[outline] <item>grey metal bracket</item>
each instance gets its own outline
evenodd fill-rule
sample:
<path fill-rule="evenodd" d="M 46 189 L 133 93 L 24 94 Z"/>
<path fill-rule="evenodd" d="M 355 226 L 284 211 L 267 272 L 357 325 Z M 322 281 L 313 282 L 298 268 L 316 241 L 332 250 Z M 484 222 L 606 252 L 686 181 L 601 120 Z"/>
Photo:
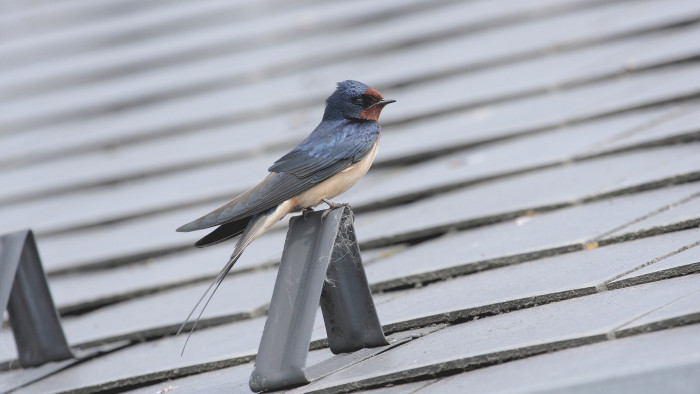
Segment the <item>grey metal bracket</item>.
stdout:
<path fill-rule="evenodd" d="M 9 320 L 17 347 L 20 365 L 24 367 L 33 367 L 52 361 L 66 360 L 74 357 L 65 338 L 50 292 L 32 230 L 24 230 L 0 236 L 0 306 L 2 311 L 8 310 Z"/>
<path fill-rule="evenodd" d="M 276 389 L 309 383 L 306 364 L 313 328 L 320 300 L 330 349 L 334 354 L 351 352 L 366 348 L 388 345 L 376 312 L 362 262 L 354 231 L 352 212 L 347 206 L 329 211 L 326 217 L 322 218 L 323 212 L 313 212 L 305 217 L 299 216 L 291 218 L 290 224 L 266 322 L 249 385 L 254 392 Z"/>

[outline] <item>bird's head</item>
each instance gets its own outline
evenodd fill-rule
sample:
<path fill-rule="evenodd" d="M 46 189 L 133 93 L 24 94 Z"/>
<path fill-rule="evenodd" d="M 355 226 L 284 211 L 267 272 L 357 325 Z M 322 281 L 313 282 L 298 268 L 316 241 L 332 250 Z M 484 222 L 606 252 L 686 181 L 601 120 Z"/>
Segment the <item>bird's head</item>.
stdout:
<path fill-rule="evenodd" d="M 326 107 L 323 120 L 340 119 L 360 119 L 377 121 L 381 112 L 385 105 L 395 102 L 395 100 L 385 100 L 379 92 L 372 88 L 360 82 L 352 80 L 348 80 L 338 83 L 336 90 L 326 101 Z"/>

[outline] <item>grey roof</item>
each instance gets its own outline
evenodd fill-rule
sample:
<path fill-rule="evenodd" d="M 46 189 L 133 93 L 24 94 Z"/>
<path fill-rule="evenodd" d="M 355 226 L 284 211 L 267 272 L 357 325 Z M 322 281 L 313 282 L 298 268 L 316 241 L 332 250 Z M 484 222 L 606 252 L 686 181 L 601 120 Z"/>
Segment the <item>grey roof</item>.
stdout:
<path fill-rule="evenodd" d="M 393 393 L 492 392 L 698 392 L 700 388 L 700 69 L 700 3 L 694 0 L 602 1 L 592 0 L 475 1 L 427 0 L 324 2 L 313 0 L 162 1 L 0 0 L 0 233 L 31 227 L 34 231 L 67 339 L 77 352 L 102 351 L 88 360 L 57 362 L 33 369 L 20 369 L 10 328 L 0 329 L 0 389 L 27 382 L 18 392 L 247 392 L 285 237 L 286 219 L 248 248 L 211 302 L 183 357 L 179 356 L 185 338 L 172 335 L 232 251 L 232 242 L 201 250 L 191 247 L 200 234 L 174 232 L 175 228 L 211 210 L 262 179 L 269 165 L 308 134 L 320 119 L 324 99 L 341 79 L 359 79 L 399 102 L 384 110 L 382 143 L 375 164 L 366 177 L 338 200 L 351 202 L 356 214 L 355 225 L 379 317 L 389 338 L 411 340 L 290 392 L 372 391 Z M 331 359 L 320 311 L 313 332 L 309 364 Z"/>

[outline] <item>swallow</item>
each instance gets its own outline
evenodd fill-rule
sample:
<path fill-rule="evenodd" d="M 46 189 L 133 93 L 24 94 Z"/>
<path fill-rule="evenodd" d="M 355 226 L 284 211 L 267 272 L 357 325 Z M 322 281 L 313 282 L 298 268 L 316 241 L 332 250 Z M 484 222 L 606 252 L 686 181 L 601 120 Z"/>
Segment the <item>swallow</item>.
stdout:
<path fill-rule="evenodd" d="M 380 127 L 378 119 L 383 108 L 396 100 L 387 100 L 376 90 L 358 81 L 348 80 L 338 83 L 335 91 L 327 98 L 325 110 L 321 121 L 306 139 L 268 168 L 269 174 L 261 183 L 211 212 L 178 228 L 177 232 L 187 232 L 219 226 L 194 244 L 199 248 L 216 244 L 241 235 L 229 260 L 203 295 L 180 328 L 179 334 L 210 290 L 214 289 L 191 329 L 190 334 L 214 293 L 247 246 L 289 213 L 299 211 L 307 212 L 323 202 L 332 209 L 345 204 L 335 204 L 331 200 L 346 191 L 368 172 L 377 152 L 380 138 Z"/>

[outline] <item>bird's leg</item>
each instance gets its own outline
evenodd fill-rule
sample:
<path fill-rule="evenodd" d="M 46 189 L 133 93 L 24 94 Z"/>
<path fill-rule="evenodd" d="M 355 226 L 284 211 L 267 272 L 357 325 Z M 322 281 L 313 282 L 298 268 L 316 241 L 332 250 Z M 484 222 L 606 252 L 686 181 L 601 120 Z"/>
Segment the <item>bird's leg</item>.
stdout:
<path fill-rule="evenodd" d="M 314 211 L 313 207 L 307 207 L 302 210 L 302 215 L 305 221 L 306 219 L 307 221 L 307 215 L 312 212 L 314 212 Z"/>
<path fill-rule="evenodd" d="M 329 206 L 329 210 L 324 211 L 321 218 L 322 222 L 329 213 L 331 209 L 332 210 L 343 206 L 350 207 L 350 203 L 335 203 L 325 198 L 321 198 L 322 202 L 323 202 Z"/>

